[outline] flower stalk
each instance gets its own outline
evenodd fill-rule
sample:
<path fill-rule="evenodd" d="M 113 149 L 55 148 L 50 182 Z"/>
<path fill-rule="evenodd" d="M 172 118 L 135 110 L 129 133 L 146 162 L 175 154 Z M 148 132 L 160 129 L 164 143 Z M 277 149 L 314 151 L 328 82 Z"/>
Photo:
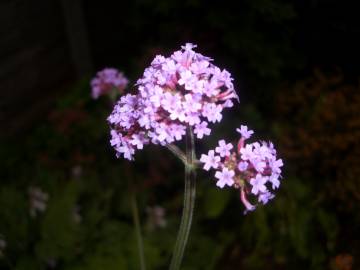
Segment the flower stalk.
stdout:
<path fill-rule="evenodd" d="M 196 167 L 193 162 L 196 161 L 194 136 L 193 131 L 191 126 L 188 125 L 186 135 L 186 152 L 185 175 L 185 179 L 184 201 L 183 210 L 180 227 L 178 233 L 173 255 L 170 265 L 170 270 L 176 270 L 180 269 L 181 264 L 183 257 L 185 249 L 189 236 L 193 216 L 196 193 Z"/>
<path fill-rule="evenodd" d="M 138 248 L 139 253 L 140 267 L 141 270 L 146 270 L 144 253 L 143 242 L 141 232 L 140 222 L 139 217 L 137 203 L 134 190 L 131 190 L 131 205 L 133 220 L 135 227 L 135 231 Z"/>
<path fill-rule="evenodd" d="M 167 144 L 166 146 L 168 149 L 170 151 L 178 158 L 182 161 L 185 166 L 187 165 L 187 158 L 185 154 L 181 151 L 182 150 L 175 145 L 173 144 Z"/>

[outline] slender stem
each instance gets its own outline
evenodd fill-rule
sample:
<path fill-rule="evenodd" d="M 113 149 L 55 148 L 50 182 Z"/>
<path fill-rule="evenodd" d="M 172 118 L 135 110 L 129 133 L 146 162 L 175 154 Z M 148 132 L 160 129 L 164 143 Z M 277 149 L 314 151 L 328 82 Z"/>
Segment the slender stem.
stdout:
<path fill-rule="evenodd" d="M 178 158 L 185 164 L 187 164 L 187 159 L 185 155 L 181 150 L 181 149 L 176 146 L 177 145 L 171 144 L 167 144 L 166 147 Z"/>
<path fill-rule="evenodd" d="M 193 164 L 196 159 L 195 154 L 194 136 L 193 133 L 192 128 L 188 125 L 186 136 L 186 153 L 185 176 L 185 182 L 184 201 L 182 217 L 180 226 L 175 246 L 173 255 L 170 266 L 170 270 L 179 270 L 183 258 L 184 252 L 188 239 L 190 231 L 192 220 L 194 208 L 196 193 L 196 173 L 194 164 Z"/>
<path fill-rule="evenodd" d="M 142 270 L 146 270 L 144 253 L 143 242 L 141 232 L 139 217 L 137 203 L 135 194 L 134 190 L 131 190 L 131 206 L 132 210 L 133 220 L 135 227 L 136 238 L 138 247 L 140 262 L 140 269 Z"/>

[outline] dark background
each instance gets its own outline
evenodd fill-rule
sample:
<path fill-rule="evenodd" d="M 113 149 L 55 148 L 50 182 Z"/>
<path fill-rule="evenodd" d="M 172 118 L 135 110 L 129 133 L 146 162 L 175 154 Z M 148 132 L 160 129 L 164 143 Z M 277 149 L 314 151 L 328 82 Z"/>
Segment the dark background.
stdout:
<path fill-rule="evenodd" d="M 236 190 L 216 190 L 211 175 L 199 171 L 198 184 L 198 198 L 194 223 L 184 261 L 184 269 L 358 269 L 360 252 L 359 204 L 360 200 L 360 90 L 359 17 L 355 3 L 348 1 L 290 1 L 268 0 L 216 1 L 190 0 L 186 1 L 150 0 L 126 1 L 47 1 L 1 0 L 0 5 L 0 73 L 1 176 L 0 197 L 0 269 L 139 269 L 129 202 L 129 187 L 136 191 L 145 241 L 145 254 L 149 269 L 167 269 L 179 221 L 182 199 L 182 168 L 175 158 L 159 147 L 149 146 L 137 155 L 134 163 L 116 159 L 109 145 L 108 128 L 105 119 L 112 109 L 107 99 L 91 100 L 89 81 L 103 67 L 115 67 L 124 72 L 133 85 L 156 54 L 168 55 L 187 42 L 198 44 L 197 51 L 213 58 L 215 64 L 231 72 L 241 101 L 237 108 L 224 114 L 224 119 L 214 130 L 212 137 L 198 144 L 198 155 L 214 145 L 219 138 L 235 138 L 235 128 L 245 123 L 255 130 L 257 137 L 273 140 L 285 164 L 281 188 L 273 202 L 245 216 Z M 34 216 L 29 214 L 32 200 L 28 190 L 32 187 L 38 187 L 49 196 L 45 201 L 46 209 Z M 147 209 L 157 205 L 165 209 L 166 227 L 159 229 Z"/>

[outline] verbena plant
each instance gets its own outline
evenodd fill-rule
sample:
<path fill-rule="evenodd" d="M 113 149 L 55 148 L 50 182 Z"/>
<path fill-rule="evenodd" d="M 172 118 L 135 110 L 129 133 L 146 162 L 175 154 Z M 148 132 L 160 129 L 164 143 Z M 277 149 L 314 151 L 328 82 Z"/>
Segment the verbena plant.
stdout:
<path fill-rule="evenodd" d="M 200 140 L 211 134 L 210 123 L 219 123 L 222 119 L 222 113 L 225 108 L 231 108 L 239 99 L 232 83 L 233 79 L 227 70 L 219 68 L 212 63 L 212 59 L 194 51 L 195 45 L 188 43 L 169 57 L 157 55 L 149 67 L 145 69 L 143 76 L 137 81 L 135 94 L 125 94 L 115 104 L 112 112 L 108 118 L 111 129 L 111 138 L 110 142 L 116 151 L 116 155 L 132 161 L 137 150 L 143 149 L 144 145 L 151 144 L 165 146 L 177 157 L 183 162 L 185 169 L 185 186 L 182 218 L 170 266 L 171 270 L 179 270 L 189 236 L 193 216 L 196 193 L 196 169 L 202 166 L 207 171 L 211 169 L 216 170 L 215 176 L 217 180 L 216 184 L 219 188 L 232 187 L 239 190 L 240 198 L 246 208 L 245 212 L 255 210 L 257 203 L 265 204 L 274 197 L 273 191 L 279 187 L 281 175 L 282 160 L 276 158 L 276 150 L 271 142 L 262 142 L 246 143 L 253 133 L 247 126 L 241 125 L 237 131 L 240 135 L 239 141 L 235 145 L 220 139 L 218 147 L 201 156 L 199 161 L 196 156 L 195 138 Z M 92 83 L 92 96 L 96 98 L 103 94 L 107 94 L 114 99 L 118 93 L 122 93 L 128 82 L 123 74 L 113 69 L 105 69 L 97 74 Z M 134 222 L 136 228 L 141 268 L 145 270 L 145 264 L 136 201 L 133 196 L 132 203 Z M 185 152 L 174 143 L 185 140 Z"/>

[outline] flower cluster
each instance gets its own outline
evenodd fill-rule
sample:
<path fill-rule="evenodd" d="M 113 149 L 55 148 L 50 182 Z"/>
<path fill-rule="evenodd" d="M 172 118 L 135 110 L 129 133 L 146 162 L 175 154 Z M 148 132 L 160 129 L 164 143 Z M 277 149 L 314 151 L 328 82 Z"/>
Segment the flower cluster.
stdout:
<path fill-rule="evenodd" d="M 97 99 L 99 96 L 107 94 L 114 95 L 122 94 L 128 83 L 128 79 L 124 76 L 122 72 L 120 72 L 116 69 L 112 68 L 106 68 L 97 73 L 95 78 L 92 79 L 91 82 L 92 93 L 91 94 L 93 99 Z"/>
<path fill-rule="evenodd" d="M 222 118 L 222 112 L 224 108 L 233 106 L 232 99 L 238 99 L 232 83 L 232 77 L 228 71 L 220 69 L 211 63 L 212 59 L 195 52 L 195 45 L 188 43 L 181 50 L 174 52 L 168 59 L 160 55 L 156 56 L 149 67 L 145 69 L 143 77 L 137 81 L 138 93 L 134 95 L 129 94 L 121 97 L 108 119 L 111 126 L 111 145 L 117 150 L 117 155 L 132 160 L 136 149 L 142 149 L 144 145 L 150 143 L 164 145 L 181 140 L 186 133 L 186 126 L 192 126 L 198 139 L 210 134 L 209 122 L 213 123 L 220 122 Z"/>
<path fill-rule="evenodd" d="M 165 217 L 165 210 L 163 207 L 159 206 L 155 206 L 151 207 L 147 207 L 146 209 L 147 215 L 147 227 L 149 231 L 153 231 L 156 228 L 162 228 L 166 227 L 167 223 L 167 221 Z"/>
<path fill-rule="evenodd" d="M 221 188 L 228 186 L 240 189 L 241 199 L 247 210 L 245 211 L 251 211 L 255 209 L 255 205 L 250 203 L 248 199 L 248 195 L 256 196 L 258 203 L 266 204 L 275 195 L 271 192 L 280 186 L 281 170 L 283 163 L 281 159 L 277 159 L 276 152 L 272 143 L 261 142 L 257 142 L 246 144 L 245 141 L 251 137 L 253 131 L 242 125 L 237 131 L 241 136 L 236 148 L 231 143 L 227 143 L 223 140 L 219 140 L 219 146 L 214 150 L 210 150 L 207 155 L 202 154 L 200 162 L 204 163 L 204 169 L 208 171 L 211 167 L 216 170 L 215 177 L 217 181 L 216 185 Z"/>
<path fill-rule="evenodd" d="M 36 187 L 29 187 L 28 191 L 29 195 L 30 207 L 30 213 L 31 217 L 36 217 L 37 213 L 43 212 L 46 210 L 47 206 L 47 202 L 49 197 L 47 193 L 43 192 L 40 188 Z"/>

